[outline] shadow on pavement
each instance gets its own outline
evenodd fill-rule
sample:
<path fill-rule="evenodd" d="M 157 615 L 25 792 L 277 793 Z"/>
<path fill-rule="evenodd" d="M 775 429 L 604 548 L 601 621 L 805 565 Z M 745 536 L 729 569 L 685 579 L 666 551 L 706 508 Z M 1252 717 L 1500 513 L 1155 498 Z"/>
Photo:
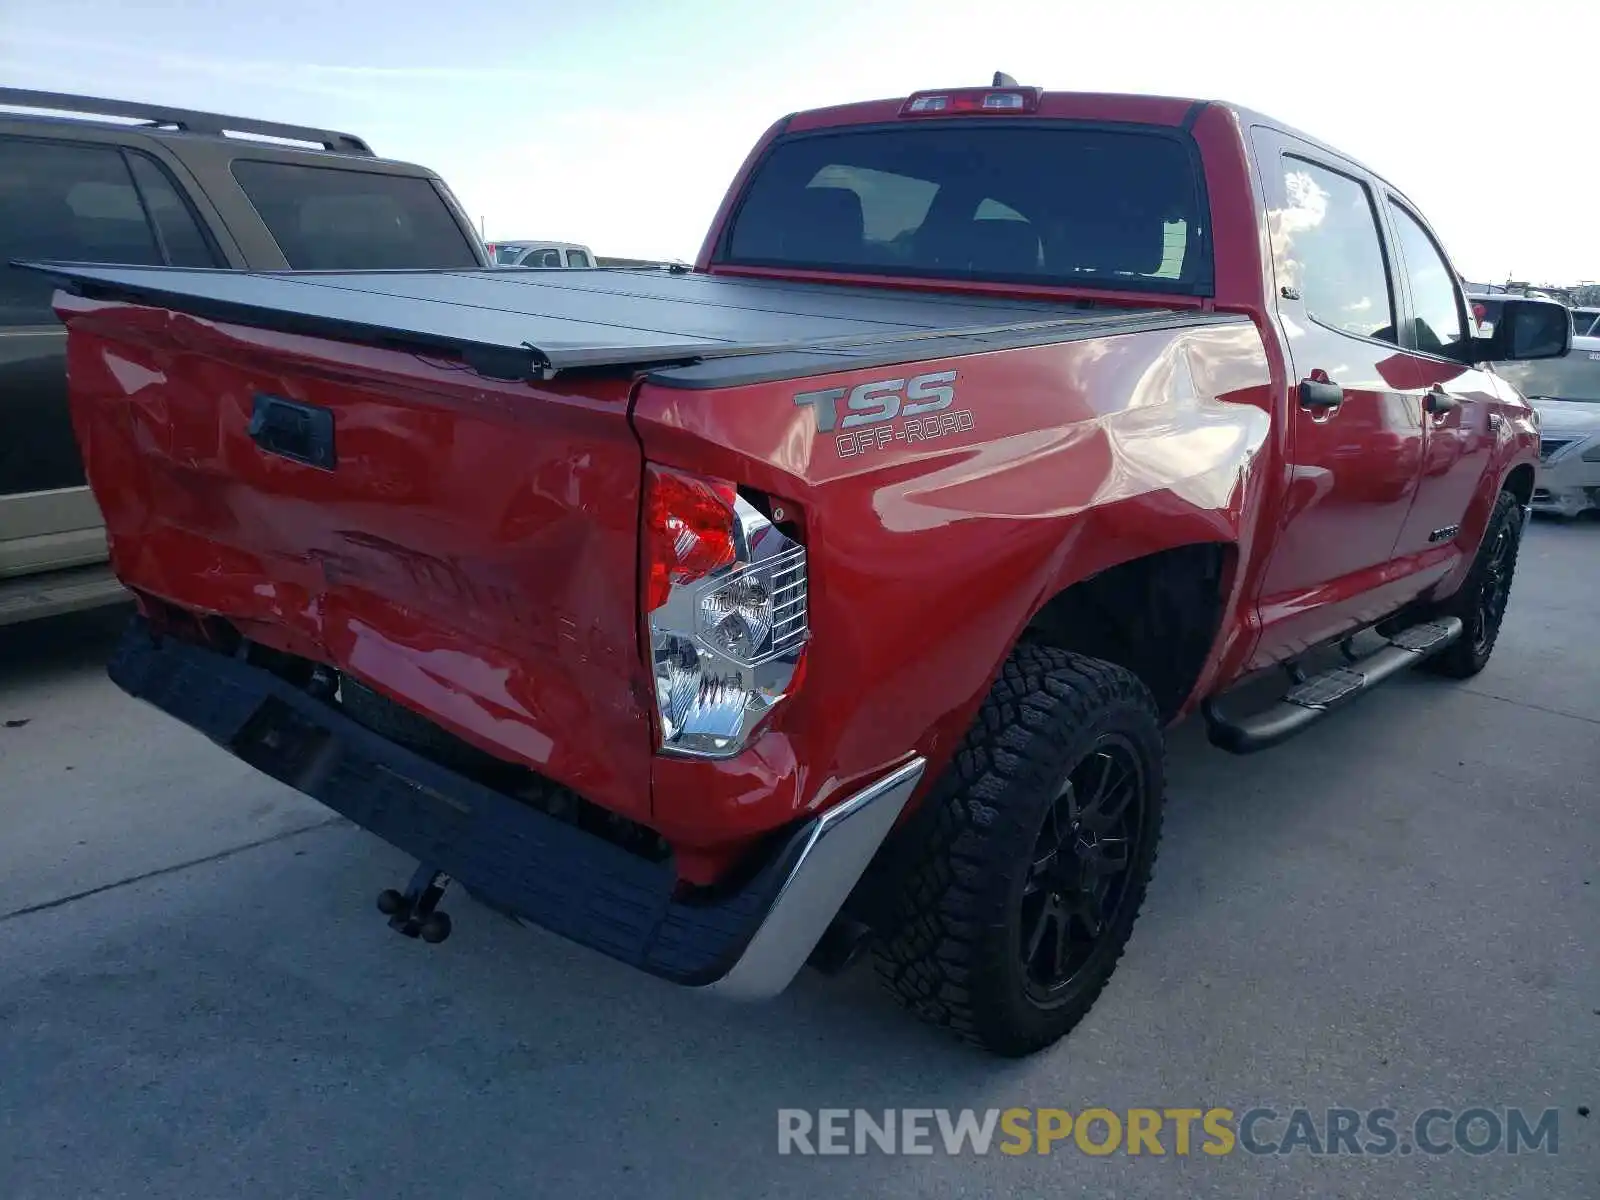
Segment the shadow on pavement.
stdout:
<path fill-rule="evenodd" d="M 103 608 L 0 627 L 0 691 L 9 687 L 32 686 L 48 681 L 51 676 L 63 676 L 103 668 L 133 612 L 132 604 L 119 604 Z"/>

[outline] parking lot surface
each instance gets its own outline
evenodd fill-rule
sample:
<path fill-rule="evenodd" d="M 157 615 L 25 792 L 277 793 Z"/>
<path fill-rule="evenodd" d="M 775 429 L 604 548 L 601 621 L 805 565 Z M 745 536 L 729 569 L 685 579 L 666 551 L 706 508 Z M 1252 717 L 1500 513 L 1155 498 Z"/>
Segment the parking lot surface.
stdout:
<path fill-rule="evenodd" d="M 775 1197 L 1600 1197 L 1600 1115 L 1600 1041 L 1600 524 L 1534 524 L 1525 543 L 1507 626 L 1489 669 L 1468 684 L 1404 677 L 1286 746 L 1247 760 L 1210 750 L 1195 722 L 1173 732 L 1168 824 L 1155 881 L 1124 962 L 1088 1019 L 1056 1050 L 1019 1063 L 989 1059 L 911 1021 L 877 993 L 866 970 L 835 979 L 806 976 L 775 1003 L 745 1008 L 673 988 L 450 895 L 456 935 L 437 949 L 391 935 L 372 903 L 379 889 L 402 883 L 412 866 L 396 852 L 116 691 L 102 675 L 120 612 L 0 631 L 0 1189 L 11 1200 L 112 1196 Z M 1085 1155 L 1063 1141 L 1050 1155 L 780 1157 L 779 1108 L 935 1108 L 1395 1108 L 1405 1121 L 1426 1108 L 1559 1110 L 1558 1153 L 1176 1156 Z"/>

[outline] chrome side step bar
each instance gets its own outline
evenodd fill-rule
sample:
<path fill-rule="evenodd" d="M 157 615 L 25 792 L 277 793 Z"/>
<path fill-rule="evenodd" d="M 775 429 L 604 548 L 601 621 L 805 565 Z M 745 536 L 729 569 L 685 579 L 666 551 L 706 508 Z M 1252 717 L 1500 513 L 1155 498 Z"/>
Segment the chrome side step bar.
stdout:
<path fill-rule="evenodd" d="M 1387 644 L 1370 654 L 1297 682 L 1280 700 L 1259 713 L 1244 717 L 1227 716 L 1213 699 L 1204 700 L 1201 707 L 1211 744 L 1235 754 L 1250 754 L 1281 743 L 1395 675 L 1410 668 L 1456 641 L 1464 632 L 1460 618 L 1448 617 L 1407 627 L 1388 639 Z"/>

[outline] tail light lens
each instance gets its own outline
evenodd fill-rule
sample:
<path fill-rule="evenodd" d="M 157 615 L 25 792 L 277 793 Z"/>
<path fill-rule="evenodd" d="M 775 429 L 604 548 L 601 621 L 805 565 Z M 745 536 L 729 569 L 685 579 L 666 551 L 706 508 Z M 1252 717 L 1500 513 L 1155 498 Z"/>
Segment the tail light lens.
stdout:
<path fill-rule="evenodd" d="M 646 481 L 644 542 L 646 557 L 645 600 L 661 747 L 664 752 L 694 757 L 725 758 L 741 752 L 765 715 L 796 687 L 808 635 L 806 549 L 778 530 L 765 515 L 739 495 L 734 485 L 650 466 Z"/>
<path fill-rule="evenodd" d="M 737 493 L 734 485 L 652 467 L 647 485 L 645 529 L 648 568 L 646 609 L 652 613 L 666 603 L 674 585 L 690 584 L 735 562 L 736 503 Z"/>

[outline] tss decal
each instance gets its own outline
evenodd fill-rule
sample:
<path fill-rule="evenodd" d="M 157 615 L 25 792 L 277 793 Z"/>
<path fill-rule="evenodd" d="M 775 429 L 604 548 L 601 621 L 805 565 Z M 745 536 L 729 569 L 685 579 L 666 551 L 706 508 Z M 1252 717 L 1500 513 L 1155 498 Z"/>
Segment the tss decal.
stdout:
<path fill-rule="evenodd" d="M 796 394 L 795 404 L 812 408 L 820 433 L 834 433 L 835 448 L 840 457 L 851 457 L 869 450 L 883 450 L 897 441 L 910 444 L 937 439 L 973 429 L 975 420 L 970 410 L 953 411 L 957 371 L 948 370 L 911 377 L 867 382 L 850 389 L 834 388 Z"/>
<path fill-rule="evenodd" d="M 830 433 L 836 428 L 851 429 L 893 420 L 898 416 L 919 416 L 948 409 L 954 403 L 957 372 L 950 370 L 916 376 L 908 380 L 903 378 L 863 383 L 852 389 L 834 388 L 797 394 L 793 399 L 797 406 L 810 406 L 814 411 L 819 432 Z M 840 421 L 837 411 L 842 400 L 849 411 Z"/>

